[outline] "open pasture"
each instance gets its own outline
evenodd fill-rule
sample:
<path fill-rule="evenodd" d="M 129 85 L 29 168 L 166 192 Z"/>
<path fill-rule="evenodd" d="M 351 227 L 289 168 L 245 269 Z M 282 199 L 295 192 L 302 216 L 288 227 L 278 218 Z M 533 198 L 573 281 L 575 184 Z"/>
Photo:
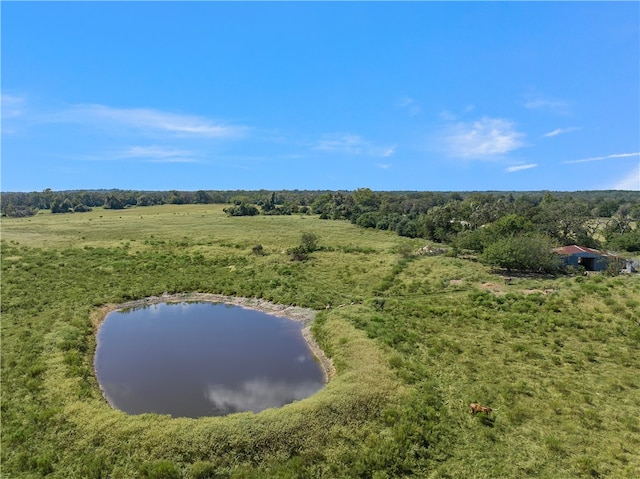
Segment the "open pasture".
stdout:
<path fill-rule="evenodd" d="M 57 215 L 43 213 L 27 218 L 2 218 L 2 476 L 9 478 L 113 478 L 390 477 L 530 477 L 640 477 L 640 276 L 516 277 L 507 285 L 502 277 L 479 263 L 447 256 L 416 256 L 424 241 L 311 216 L 226 217 L 219 205 L 169 205 Z M 196 292 L 253 298 L 318 310 L 312 333 L 334 363 L 337 373 L 325 388 L 313 396 L 278 409 L 212 418 L 178 419 L 150 414 L 130 416 L 110 408 L 98 389 L 93 370 L 94 323 L 105 306 L 162 294 L 185 295 Z M 306 261 L 292 261 L 286 250 L 297 245 L 303 232 L 316 233 L 320 248 Z M 494 408 L 490 416 L 469 414 L 472 401 Z"/>

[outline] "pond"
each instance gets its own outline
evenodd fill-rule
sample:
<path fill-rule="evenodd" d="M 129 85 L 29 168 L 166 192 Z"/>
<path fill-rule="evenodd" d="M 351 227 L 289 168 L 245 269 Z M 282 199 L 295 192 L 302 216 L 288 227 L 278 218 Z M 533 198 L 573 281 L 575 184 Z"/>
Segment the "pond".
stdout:
<path fill-rule="evenodd" d="M 200 302 L 178 303 L 162 303 L 109 313 L 99 328 L 95 358 L 95 369 L 98 381 L 105 397 L 112 406 L 129 414 L 154 413 L 183 417 L 219 416 L 242 411 L 258 412 L 271 407 L 279 407 L 314 394 L 324 386 L 324 372 L 302 335 L 303 323 L 232 305 Z"/>

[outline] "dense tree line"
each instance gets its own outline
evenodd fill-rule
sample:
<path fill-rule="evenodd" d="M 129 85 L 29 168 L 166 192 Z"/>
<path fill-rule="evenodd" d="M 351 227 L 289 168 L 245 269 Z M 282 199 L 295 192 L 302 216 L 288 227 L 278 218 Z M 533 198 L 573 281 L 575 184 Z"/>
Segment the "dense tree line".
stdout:
<path fill-rule="evenodd" d="M 238 205 L 242 204 L 259 206 L 263 214 L 288 214 L 307 211 L 312 201 L 324 191 L 278 191 L 274 192 L 265 190 L 251 191 L 239 190 L 211 191 L 180 191 L 91 190 L 55 191 L 47 189 L 40 192 L 4 192 L 0 194 L 2 216 L 20 217 L 33 215 L 40 210 L 49 210 L 53 213 L 65 213 L 86 211 L 95 207 L 103 207 L 109 209 L 121 209 L 136 206 L 147 206 L 167 204 L 229 204 Z"/>
<path fill-rule="evenodd" d="M 95 207 L 115 209 L 165 204 L 229 204 L 224 210 L 229 216 L 315 214 L 322 219 L 349 221 L 361 227 L 395 231 L 398 235 L 450 244 L 457 251 L 469 251 L 482 255 L 488 262 L 505 263 L 496 249 L 510 250 L 513 257 L 517 251 L 547 250 L 550 245 L 580 244 L 584 246 L 640 252 L 640 193 L 632 191 L 526 192 L 375 192 L 365 187 L 353 191 L 312 191 L 288 190 L 167 191 L 93 190 L 55 192 L 49 189 L 30 193 L 12 192 L 2 193 L 2 214 L 6 216 L 28 216 L 40 210 L 49 210 L 55 214 L 87 211 Z"/>
<path fill-rule="evenodd" d="M 607 247 L 632 251 L 640 251 L 638 224 L 640 217 L 640 192 L 601 191 L 568 193 L 534 192 L 526 193 L 479 192 L 461 193 L 376 193 L 368 189 L 360 189 L 352 193 L 326 193 L 318 196 L 311 206 L 311 212 L 328 219 L 344 219 L 363 227 L 394 231 L 402 236 L 427 239 L 450 244 L 457 250 L 468 250 L 482 254 L 489 245 L 508 240 L 513 247 L 516 242 L 526 243 L 532 252 L 534 238 L 545 246 L 577 244 L 594 248 Z"/>

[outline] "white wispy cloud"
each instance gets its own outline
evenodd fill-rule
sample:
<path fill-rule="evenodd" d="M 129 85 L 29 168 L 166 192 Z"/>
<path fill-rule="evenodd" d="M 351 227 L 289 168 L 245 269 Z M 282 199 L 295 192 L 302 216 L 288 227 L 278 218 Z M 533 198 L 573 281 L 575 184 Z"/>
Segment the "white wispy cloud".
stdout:
<path fill-rule="evenodd" d="M 321 151 L 357 155 L 366 155 L 378 157 L 392 157 L 395 153 L 396 146 L 382 146 L 374 144 L 359 135 L 351 134 L 331 134 L 325 136 L 315 144 L 315 149 Z"/>
<path fill-rule="evenodd" d="M 167 158 L 154 158 L 146 160 L 146 162 L 151 163 L 199 163 L 202 162 L 194 158 L 178 157 L 169 157 Z"/>
<path fill-rule="evenodd" d="M 6 94 L 0 94 L 0 106 L 2 114 L 2 119 L 14 118 L 22 115 L 25 102 L 25 98 L 23 97 Z"/>
<path fill-rule="evenodd" d="M 6 135 L 6 136 L 15 134 L 17 130 L 16 128 L 17 124 L 25 114 L 26 100 L 24 97 L 7 94 L 0 94 L 0 105 L 2 124 L 2 135 Z"/>
<path fill-rule="evenodd" d="M 640 165 L 639 165 L 619 180 L 613 187 L 613 189 L 620 190 L 627 190 L 640 191 Z"/>
<path fill-rule="evenodd" d="M 440 120 L 441 119 L 445 121 L 450 122 L 457 120 L 457 116 L 452 112 L 448 110 L 444 110 L 439 113 Z"/>
<path fill-rule="evenodd" d="M 562 100 L 539 96 L 535 98 L 529 100 L 524 103 L 524 107 L 528 109 L 535 110 L 541 110 L 557 114 L 565 115 L 569 113 L 569 105 L 566 101 Z"/>
<path fill-rule="evenodd" d="M 121 149 L 114 149 L 84 154 L 64 155 L 63 158 L 78 161 L 98 162 L 121 161 L 137 162 L 156 163 L 200 163 L 202 162 L 197 153 L 193 151 L 154 145 L 149 146 L 134 146 Z"/>
<path fill-rule="evenodd" d="M 116 157 L 120 159 L 142 159 L 143 161 L 155 163 L 197 163 L 199 161 L 194 152 L 187 150 L 182 150 L 160 146 L 152 145 L 150 146 L 134 146 L 118 153 Z"/>
<path fill-rule="evenodd" d="M 384 149 L 381 156 L 386 157 L 390 157 L 394 155 L 395 153 L 396 147 L 394 144 L 394 146 Z"/>
<path fill-rule="evenodd" d="M 97 104 L 88 104 L 84 105 L 76 105 L 66 110 L 50 116 L 50 121 L 118 125 L 150 132 L 170 133 L 179 136 L 192 136 L 214 138 L 234 138 L 242 136 L 246 133 L 247 128 L 243 126 L 231 125 L 214 122 L 207 118 L 195 115 L 185 114 L 180 114 L 153 109 L 143 108 L 118 108 Z"/>
<path fill-rule="evenodd" d="M 554 137 L 563 134 L 579 130 L 579 128 L 575 127 L 567 127 L 565 128 L 558 128 L 554 130 L 548 132 L 542 135 L 544 137 Z"/>
<path fill-rule="evenodd" d="M 632 153 L 613 154 L 605 156 L 594 157 L 582 159 L 575 160 L 571 160 L 562 162 L 564 164 L 572 164 L 592 162 L 599 161 L 622 158 L 627 158 L 636 156 L 640 156 L 640 152 L 636 152 Z"/>
<path fill-rule="evenodd" d="M 162 158 L 192 156 L 193 152 L 186 150 L 181 150 L 152 145 L 153 146 L 133 146 L 121 152 L 119 156 L 125 158 Z"/>
<path fill-rule="evenodd" d="M 518 165 L 507 167 L 504 171 L 508 173 L 513 173 L 519 171 L 525 170 L 537 167 L 539 165 L 535 163 L 531 163 L 531 164 Z"/>
<path fill-rule="evenodd" d="M 461 109 L 457 113 L 450 110 L 445 110 L 441 111 L 438 115 L 442 121 L 451 122 L 457 121 L 460 118 L 465 116 L 475 110 L 475 105 L 470 104 Z"/>
<path fill-rule="evenodd" d="M 444 142 L 449 154 L 454 157 L 470 159 L 489 159 L 496 156 L 505 154 L 525 146 L 524 140 L 525 134 L 517 131 L 514 122 L 505 119 L 484 117 L 474 122 L 458 122 L 446 128 L 444 135 Z"/>
<path fill-rule="evenodd" d="M 406 96 L 401 99 L 401 100 L 397 102 L 396 106 L 401 109 L 406 110 L 410 116 L 415 116 L 421 112 L 421 108 L 416 102 L 413 98 Z"/>
<path fill-rule="evenodd" d="M 325 135 L 317 144 L 316 149 L 323 151 L 334 152 L 339 151 L 358 155 L 361 154 L 366 144 L 362 137 L 355 135 Z"/>

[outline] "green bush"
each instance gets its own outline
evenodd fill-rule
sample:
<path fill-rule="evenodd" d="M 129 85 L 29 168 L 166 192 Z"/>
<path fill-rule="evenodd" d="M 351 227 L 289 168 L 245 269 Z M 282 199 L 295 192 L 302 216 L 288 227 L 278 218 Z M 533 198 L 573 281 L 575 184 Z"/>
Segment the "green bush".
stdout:
<path fill-rule="evenodd" d="M 261 244 L 257 244 L 259 245 L 255 245 L 252 249 L 252 253 L 256 255 L 261 256 L 265 254 L 263 245 Z"/>
<path fill-rule="evenodd" d="M 228 473 L 219 469 L 216 465 L 210 462 L 202 461 L 198 461 L 190 466 L 187 475 L 187 479 L 225 479 L 229 477 Z"/>
<path fill-rule="evenodd" d="M 319 239 L 315 233 L 309 232 L 304 232 L 301 236 L 301 240 L 299 245 L 295 247 L 291 248 L 287 251 L 293 261 L 305 261 L 309 259 L 309 254 L 319 249 L 318 243 Z"/>
<path fill-rule="evenodd" d="M 300 246 L 305 252 L 310 253 L 318 250 L 319 248 L 318 244 L 319 238 L 315 233 L 309 232 L 304 232 L 301 236 L 301 241 Z"/>
<path fill-rule="evenodd" d="M 543 236 L 536 236 L 520 235 L 499 239 L 486 247 L 481 257 L 484 262 L 490 265 L 502 267 L 509 271 L 514 270 L 518 271 L 537 272 L 554 272 L 558 270 L 560 266 L 560 261 L 557 255 L 552 252 L 552 242 Z"/>
<path fill-rule="evenodd" d="M 634 230 L 615 237 L 607 243 L 607 248 L 615 250 L 621 250 L 631 252 L 640 252 L 640 226 Z"/>
<path fill-rule="evenodd" d="M 179 469 L 173 462 L 166 460 L 159 460 L 152 462 L 146 463 L 141 466 L 139 472 L 139 477 L 142 479 L 181 479 L 181 474 Z"/>

